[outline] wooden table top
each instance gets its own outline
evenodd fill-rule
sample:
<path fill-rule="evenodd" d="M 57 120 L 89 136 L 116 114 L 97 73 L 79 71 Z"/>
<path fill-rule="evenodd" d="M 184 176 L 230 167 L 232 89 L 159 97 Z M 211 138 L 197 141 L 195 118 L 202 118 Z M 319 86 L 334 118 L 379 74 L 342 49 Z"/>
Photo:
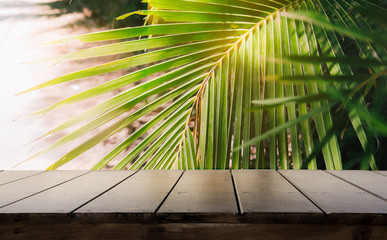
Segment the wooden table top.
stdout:
<path fill-rule="evenodd" d="M 284 171 L 264 170 L 196 170 L 184 171 L 176 170 L 154 171 L 150 170 L 130 171 L 0 171 L 0 219 L 18 215 L 39 215 L 83 217 L 120 217 L 135 221 L 160 221 L 249 222 L 263 222 L 278 221 L 286 223 L 291 222 L 317 222 L 336 221 L 340 222 L 357 221 L 366 219 L 387 224 L 387 171 L 328 171 L 288 170 Z"/>

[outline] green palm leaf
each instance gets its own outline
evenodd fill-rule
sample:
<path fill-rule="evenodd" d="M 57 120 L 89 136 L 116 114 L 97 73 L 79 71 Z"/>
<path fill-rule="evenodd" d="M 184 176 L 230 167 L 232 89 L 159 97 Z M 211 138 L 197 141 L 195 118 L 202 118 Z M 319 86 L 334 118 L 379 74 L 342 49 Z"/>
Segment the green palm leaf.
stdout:
<path fill-rule="evenodd" d="M 135 14 L 145 15 L 148 23 L 154 23 L 146 26 L 112 30 L 67 38 L 49 43 L 57 44 L 75 40 L 86 42 L 118 40 L 122 41 L 59 56 L 48 61 L 62 61 L 97 57 L 145 50 L 136 55 L 64 75 L 25 91 L 26 92 L 74 80 L 138 66 L 140 70 L 112 80 L 44 108 L 30 115 L 43 114 L 67 104 L 83 101 L 139 81 L 140 83 L 66 121 L 50 131 L 52 135 L 77 124 L 84 123 L 80 127 L 34 155 L 39 156 L 60 147 L 101 126 L 109 125 L 51 165 L 48 169 L 56 169 L 145 115 L 161 107 L 165 108 L 126 139 L 94 165 L 93 169 L 101 169 L 137 140 L 143 138 L 126 157 L 120 159 L 114 169 L 172 169 L 214 169 L 245 168 L 299 169 L 306 165 L 309 169 L 316 169 L 318 163 L 328 169 L 343 169 L 339 138 L 335 131 L 336 111 L 341 111 L 351 123 L 360 144 L 364 150 L 365 162 L 373 169 L 377 169 L 375 158 L 369 148 L 370 140 L 369 129 L 384 135 L 386 131 L 385 120 L 381 117 L 373 118 L 366 104 L 367 93 L 376 89 L 386 73 L 386 36 L 380 16 L 387 11 L 367 1 L 339 0 L 272 0 L 268 1 L 240 0 L 147 0 L 150 9 L 126 14 L 117 19 L 122 19 Z M 358 51 L 355 55 L 346 52 L 345 38 L 350 38 Z M 368 16 L 366 9 L 373 9 L 376 15 Z M 365 73 L 357 74 L 358 68 L 367 69 Z M 158 75 L 144 82 L 143 78 Z M 135 111 L 131 110 L 137 106 L 143 106 Z"/>

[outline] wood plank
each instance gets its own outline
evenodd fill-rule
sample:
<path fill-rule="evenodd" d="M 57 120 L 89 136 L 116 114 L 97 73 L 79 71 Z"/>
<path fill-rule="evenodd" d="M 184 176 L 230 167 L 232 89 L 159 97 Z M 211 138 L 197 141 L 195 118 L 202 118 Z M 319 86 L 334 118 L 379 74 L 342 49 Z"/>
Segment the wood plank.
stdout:
<path fill-rule="evenodd" d="M 295 185 L 307 196 L 328 214 L 335 213 L 376 213 L 383 214 L 387 213 L 387 202 L 368 193 L 325 172 L 321 171 L 297 170 L 283 170 L 279 172 L 283 175 Z"/>
<path fill-rule="evenodd" d="M 219 213 L 238 213 L 237 205 L 230 173 L 228 170 L 219 170 L 215 171 L 201 170 L 188 170 L 190 171 L 185 171 L 182 177 L 164 203 L 161 207 L 158 213 L 183 213 L 187 214 L 192 213 L 204 213 L 208 214 Z"/>
<path fill-rule="evenodd" d="M 345 170 L 347 171 L 326 171 L 345 180 L 355 185 L 380 197 L 387 201 L 387 177 L 370 171 Z"/>
<path fill-rule="evenodd" d="M 379 174 L 386 176 L 387 176 L 387 171 L 374 171 L 377 172 Z"/>
<path fill-rule="evenodd" d="M 27 170 L 29 171 L 23 170 L 8 170 L 6 171 L 2 171 L 0 174 L 0 185 L 6 184 L 11 182 L 38 174 L 44 172 L 40 170 L 36 171 Z"/>
<path fill-rule="evenodd" d="M 183 172 L 179 170 L 174 171 L 168 170 L 144 170 L 137 173 L 114 188 L 80 208 L 74 213 L 87 213 L 100 212 L 107 213 L 111 212 L 118 213 L 154 213 L 161 203 L 165 198 L 179 178 Z M 114 204 L 105 204 L 110 202 L 114 202 Z"/>
<path fill-rule="evenodd" d="M 231 239 L 277 240 L 288 239 L 323 240 L 328 239 L 332 240 L 355 239 L 385 239 L 387 232 L 387 225 L 367 225 L 361 224 L 357 225 L 335 224 L 331 223 L 323 224 L 279 224 L 223 223 L 180 222 L 176 223 L 129 223 L 116 217 L 117 221 L 111 221 L 107 222 L 101 217 L 96 217 L 78 220 L 77 217 L 73 218 L 63 217 L 61 218 L 47 217 L 43 219 L 36 218 L 24 219 L 15 223 L 13 219 L 8 222 L 0 224 L 0 239 L 5 240 L 10 239 L 14 240 L 39 239 L 55 240 L 82 239 L 142 239 L 146 240 L 153 239 L 164 239 L 173 240 L 190 239 L 194 240 L 201 239 L 222 240 Z"/>
<path fill-rule="evenodd" d="M 88 172 L 89 171 L 49 171 L 39 174 L 26 178 L 0 186 L 0 208 L 6 205 L 37 193 L 48 189 L 71 179 L 79 176 Z"/>
<path fill-rule="evenodd" d="M 241 205 L 241 212 L 246 213 L 255 213 L 259 212 L 272 213 L 319 213 L 324 214 L 317 207 L 304 196 L 276 171 L 270 170 L 232 170 L 232 173 Z"/>
<path fill-rule="evenodd" d="M 93 171 L 85 175 L 79 177 L 60 185 L 43 192 L 30 197 L 0 209 L 0 213 L 69 213 L 89 201 L 101 194 L 105 191 L 132 175 L 136 171 Z"/>

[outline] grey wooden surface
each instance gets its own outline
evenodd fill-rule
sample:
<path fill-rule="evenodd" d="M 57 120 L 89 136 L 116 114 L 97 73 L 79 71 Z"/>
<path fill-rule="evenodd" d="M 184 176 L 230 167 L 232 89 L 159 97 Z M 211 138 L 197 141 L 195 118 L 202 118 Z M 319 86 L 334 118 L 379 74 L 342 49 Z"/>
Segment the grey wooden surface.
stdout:
<path fill-rule="evenodd" d="M 92 201 L 79 209 L 74 213 L 87 213 L 98 212 L 109 213 L 113 212 L 128 213 L 155 213 L 155 212 L 179 178 L 183 172 L 178 170 L 174 171 L 162 170 L 160 171 L 141 171 L 135 174 L 117 186 L 93 201 Z M 105 204 L 107 203 L 114 203 L 112 204 Z"/>
<path fill-rule="evenodd" d="M 3 182 L 8 182 L 0 186 L 0 239 L 64 239 L 158 239 L 304 239 L 379 239 L 384 240 L 387 235 L 387 202 L 385 198 L 387 176 L 384 172 L 350 171 L 333 172 L 317 171 L 230 170 L 168 171 L 68 171 L 9 173 L 3 170 Z"/>
<path fill-rule="evenodd" d="M 133 171 L 93 171 L 57 186 L 49 189 L 39 194 L 37 194 L 23 200 L 7 206 L 0 209 L 0 213 L 69 213 L 108 190 L 121 181 L 127 178 L 135 172 Z M 55 174 L 55 172 L 48 172 L 51 174 Z"/>
<path fill-rule="evenodd" d="M 185 171 L 182 177 L 175 187 L 158 212 L 161 213 L 233 213 L 238 213 L 238 210 L 231 177 L 230 172 L 227 170 L 210 171 L 206 170 L 192 170 L 188 171 Z"/>
<path fill-rule="evenodd" d="M 54 172 L 46 172 L 39 174 L 3 185 L 0 186 L 0 207 L 4 207 L 6 205 L 17 201 L 23 199 L 28 201 L 28 198 L 37 193 L 42 193 L 46 190 L 54 187 L 88 172 L 89 171 L 58 171 Z"/>
<path fill-rule="evenodd" d="M 328 173 L 323 171 L 293 170 L 289 170 L 285 171 L 280 171 L 280 173 L 296 186 L 307 196 L 325 212 L 328 214 L 335 213 L 362 213 L 387 214 L 387 202 L 375 196 L 370 194 L 363 190 Z"/>
<path fill-rule="evenodd" d="M 0 185 L 6 184 L 17 180 L 21 179 L 38 174 L 44 172 L 42 171 L 21 171 L 15 170 L 17 171 L 10 170 L 12 171 L 0 171 Z"/>
<path fill-rule="evenodd" d="M 266 170 L 233 170 L 232 174 L 234 178 L 235 184 L 240 200 L 241 212 L 251 213 L 252 212 L 292 213 L 323 213 L 319 209 L 286 180 L 276 171 Z"/>
<path fill-rule="evenodd" d="M 370 171 L 327 171 L 330 173 L 342 179 L 347 182 L 356 186 L 386 201 L 387 201 L 387 177 Z"/>
<path fill-rule="evenodd" d="M 327 216 L 331 214 L 347 214 L 351 217 L 355 214 L 377 214 L 374 216 L 387 216 L 387 176 L 384 171 L 375 172 L 363 171 L 311 171 L 303 170 L 299 171 L 247 170 L 222 170 L 210 171 L 206 170 L 190 171 L 147 171 L 56 171 L 50 172 L 28 171 L 0 171 L 0 180 L 4 184 L 0 186 L 0 219 L 3 214 L 71 214 L 75 215 L 116 213 L 129 214 L 136 217 L 145 214 L 161 217 L 174 214 L 182 216 L 194 215 L 235 216 L 236 221 L 242 221 L 245 214 L 255 213 L 268 214 L 287 214 L 300 217 L 318 215 Z"/>

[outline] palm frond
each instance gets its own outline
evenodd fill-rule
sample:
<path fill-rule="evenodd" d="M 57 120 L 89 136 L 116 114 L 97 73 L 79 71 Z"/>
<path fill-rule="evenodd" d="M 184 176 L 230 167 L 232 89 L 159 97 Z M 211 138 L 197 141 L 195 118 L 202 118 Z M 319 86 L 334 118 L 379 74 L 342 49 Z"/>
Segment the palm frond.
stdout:
<path fill-rule="evenodd" d="M 93 169 L 101 169 L 137 140 L 143 138 L 113 169 L 149 169 L 214 169 L 243 168 L 300 169 L 304 167 L 316 170 L 318 165 L 330 170 L 343 168 L 342 155 L 335 125 L 336 112 L 345 112 L 364 151 L 366 162 L 373 169 L 377 169 L 377 162 L 369 148 L 368 128 L 385 133 L 385 119 L 380 117 L 373 121 L 364 95 L 375 88 L 375 84 L 386 78 L 386 36 L 383 25 L 377 16 L 383 16 L 384 9 L 367 1 L 339 0 L 275 0 L 265 1 L 243 0 L 146 0 L 150 8 L 123 15 L 117 19 L 122 19 L 135 14 L 145 15 L 148 25 L 87 34 L 54 41 L 49 44 L 60 44 L 75 40 L 86 42 L 119 40 L 123 41 L 66 54 L 49 60 L 54 61 L 72 60 L 144 51 L 132 56 L 68 74 L 31 88 L 27 92 L 62 83 L 133 67 L 141 67 L 136 71 L 109 81 L 46 107 L 31 114 L 37 115 L 119 89 L 135 82 L 140 83 L 68 120 L 51 130 L 49 134 L 55 134 L 77 124 L 84 124 L 34 156 L 39 156 L 62 146 L 99 127 L 107 125 L 105 129 L 77 147 L 51 165 L 48 169 L 55 169 L 72 160 L 140 118 L 160 108 L 165 108 L 126 139 L 94 165 Z M 349 40 L 357 53 L 350 52 L 345 48 Z M 370 16 L 365 9 L 373 9 L 374 15 Z M 152 77 L 143 83 L 145 77 Z"/>

